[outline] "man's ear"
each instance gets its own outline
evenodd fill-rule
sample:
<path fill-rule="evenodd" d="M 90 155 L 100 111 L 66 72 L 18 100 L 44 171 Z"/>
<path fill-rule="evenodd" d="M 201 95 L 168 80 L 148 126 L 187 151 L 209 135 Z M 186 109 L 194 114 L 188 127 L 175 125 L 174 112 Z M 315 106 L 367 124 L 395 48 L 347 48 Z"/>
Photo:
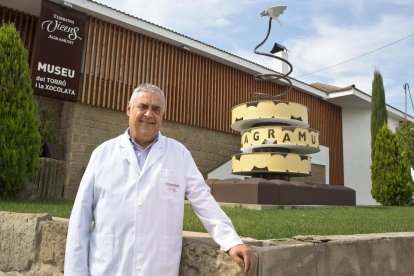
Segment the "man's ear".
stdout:
<path fill-rule="evenodd" d="M 127 116 L 130 116 L 130 111 L 131 107 L 130 103 L 127 104 L 127 108 L 126 112 Z"/>

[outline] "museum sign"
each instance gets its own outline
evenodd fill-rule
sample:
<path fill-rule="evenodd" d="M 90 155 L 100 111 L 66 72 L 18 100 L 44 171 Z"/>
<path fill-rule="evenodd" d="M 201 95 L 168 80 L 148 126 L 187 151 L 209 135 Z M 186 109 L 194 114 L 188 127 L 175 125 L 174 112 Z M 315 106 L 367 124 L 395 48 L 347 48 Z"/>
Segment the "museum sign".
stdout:
<path fill-rule="evenodd" d="M 42 6 L 37 31 L 32 69 L 32 78 L 35 94 L 48 97 L 71 101 L 77 101 L 80 87 L 79 82 L 85 33 L 85 29 L 86 15 L 73 9 L 44 0 Z"/>

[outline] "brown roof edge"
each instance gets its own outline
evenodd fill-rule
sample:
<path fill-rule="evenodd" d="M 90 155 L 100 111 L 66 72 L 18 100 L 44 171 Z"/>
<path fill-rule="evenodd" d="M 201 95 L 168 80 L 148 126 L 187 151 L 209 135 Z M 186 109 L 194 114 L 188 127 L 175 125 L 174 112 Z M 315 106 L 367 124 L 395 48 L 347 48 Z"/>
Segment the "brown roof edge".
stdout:
<path fill-rule="evenodd" d="M 349 90 L 353 88 L 355 88 L 355 86 L 354 84 L 344 87 L 339 87 L 326 84 L 320 83 L 313 83 L 309 85 L 317 89 L 318 89 L 327 93 L 331 93 L 343 91 Z"/>

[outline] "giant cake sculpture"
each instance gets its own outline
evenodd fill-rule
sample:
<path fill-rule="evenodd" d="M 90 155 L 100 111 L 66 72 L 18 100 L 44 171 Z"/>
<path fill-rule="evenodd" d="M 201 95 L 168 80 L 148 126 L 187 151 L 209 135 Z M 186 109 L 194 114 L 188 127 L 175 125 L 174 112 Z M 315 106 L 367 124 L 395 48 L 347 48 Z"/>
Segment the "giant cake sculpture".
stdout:
<path fill-rule="evenodd" d="M 319 152 L 319 131 L 309 128 L 308 117 L 308 107 L 294 102 L 282 101 L 281 96 L 292 89 L 292 84 L 288 76 L 292 72 L 293 66 L 285 59 L 274 54 L 279 51 L 285 51 L 286 48 L 276 43 L 270 53 L 264 53 L 257 50 L 264 44 L 268 38 L 271 30 L 272 19 L 278 20 L 278 16 L 285 10 L 287 6 L 276 6 L 263 11 L 261 15 L 270 17 L 266 38 L 253 49 L 256 54 L 275 58 L 286 64 L 290 68 L 286 73 L 260 74 L 255 76 L 255 80 L 270 81 L 278 80 L 286 86 L 282 94 L 275 96 L 268 95 L 261 93 L 252 93 L 252 101 L 233 106 L 231 128 L 241 133 L 241 153 L 232 156 L 232 174 L 248 176 L 246 179 L 206 180 L 209 185 L 216 200 L 223 202 L 283 205 L 355 205 L 355 191 L 347 187 L 322 184 L 299 183 L 290 181 L 290 176 L 307 176 L 311 174 L 311 154 Z"/>
<path fill-rule="evenodd" d="M 232 173 L 249 176 L 257 176 L 268 179 L 276 178 L 280 178 L 288 180 L 290 176 L 302 176 L 311 174 L 311 158 L 305 154 L 315 153 L 319 151 L 319 131 L 309 128 L 308 121 L 308 112 L 307 107 L 296 103 L 277 100 L 259 100 L 238 105 L 232 109 L 232 123 L 231 127 L 235 130 L 241 132 L 241 150 L 243 153 L 232 156 Z"/>

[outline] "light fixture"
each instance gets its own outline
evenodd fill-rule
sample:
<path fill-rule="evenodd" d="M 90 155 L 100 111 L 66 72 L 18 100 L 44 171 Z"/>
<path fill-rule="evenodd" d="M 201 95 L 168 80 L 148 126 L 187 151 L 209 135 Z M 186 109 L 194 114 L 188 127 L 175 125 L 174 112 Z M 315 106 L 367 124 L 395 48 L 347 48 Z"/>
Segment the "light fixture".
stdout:
<path fill-rule="evenodd" d="M 191 50 L 188 46 L 184 45 L 183 45 L 178 48 L 185 51 L 191 51 Z"/>
<path fill-rule="evenodd" d="M 271 51 L 269 52 L 272 54 L 274 54 L 282 51 L 286 51 L 286 52 L 288 51 L 286 47 L 277 43 L 275 43 Z"/>
<path fill-rule="evenodd" d="M 66 1 L 62 1 L 61 5 L 62 3 L 62 6 L 64 6 L 68 8 L 73 8 L 73 5 L 70 3 Z"/>

